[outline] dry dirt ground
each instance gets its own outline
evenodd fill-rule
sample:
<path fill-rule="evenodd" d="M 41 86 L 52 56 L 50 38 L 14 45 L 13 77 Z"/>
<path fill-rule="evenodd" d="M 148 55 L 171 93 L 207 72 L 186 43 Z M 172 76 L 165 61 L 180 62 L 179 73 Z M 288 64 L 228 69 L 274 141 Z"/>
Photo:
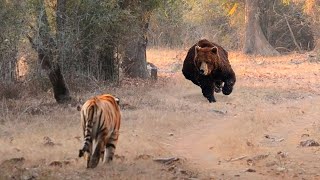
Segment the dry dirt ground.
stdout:
<path fill-rule="evenodd" d="M 313 56 L 306 54 L 301 55 L 297 54 L 269 58 L 245 56 L 238 53 L 230 53 L 230 60 L 237 75 L 237 82 L 231 96 L 216 94 L 217 102 L 211 104 L 202 96 L 200 88 L 185 79 L 181 73 L 181 69 L 186 50 L 175 50 L 153 49 L 148 51 L 148 60 L 159 67 L 159 78 L 157 82 L 130 81 L 125 79 L 120 87 L 108 87 L 98 84 L 92 85 L 91 90 L 74 95 L 85 99 L 102 92 L 115 94 L 121 98 L 123 118 L 119 143 L 116 150 L 116 157 L 112 163 L 106 165 L 100 164 L 94 169 L 86 169 L 84 159 L 77 159 L 78 151 L 82 144 L 82 133 L 80 128 L 79 113 L 74 107 L 67 105 L 56 105 L 50 92 L 39 94 L 35 97 L 25 96 L 15 100 L 0 100 L 0 179 L 130 179 L 320 179 L 319 164 L 320 146 L 316 142 L 320 142 L 320 92 L 320 65 Z M 171 157 L 179 158 L 165 163 L 153 161 L 158 158 L 169 158 Z M 307 140 L 316 141 L 305 145 L 299 143 Z"/>

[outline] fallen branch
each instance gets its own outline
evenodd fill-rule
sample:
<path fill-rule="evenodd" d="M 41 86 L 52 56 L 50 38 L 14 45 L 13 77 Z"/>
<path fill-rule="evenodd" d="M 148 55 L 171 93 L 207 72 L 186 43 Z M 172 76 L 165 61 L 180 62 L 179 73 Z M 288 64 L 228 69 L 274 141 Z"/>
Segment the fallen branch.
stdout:
<path fill-rule="evenodd" d="M 168 146 L 172 146 L 172 145 L 167 143 L 161 142 L 160 143 Z"/>
<path fill-rule="evenodd" d="M 264 137 L 273 141 L 274 142 L 281 142 L 285 140 L 284 138 L 279 138 L 273 137 L 269 135 L 265 135 Z"/>
<path fill-rule="evenodd" d="M 300 144 L 301 147 L 309 147 L 316 146 L 320 146 L 320 144 L 314 140 L 310 139 L 309 140 L 301 141 Z"/>
<path fill-rule="evenodd" d="M 226 115 L 227 111 L 223 111 L 212 109 L 213 110 L 209 110 L 212 112 L 224 115 L 225 113 Z"/>
<path fill-rule="evenodd" d="M 280 142 L 284 141 L 286 139 L 282 138 L 279 138 L 281 139 L 275 139 L 275 141 Z"/>
<path fill-rule="evenodd" d="M 247 157 L 247 155 L 245 155 L 240 157 L 234 158 L 230 158 L 229 160 L 225 160 L 228 162 L 232 162 L 236 161 L 241 160 Z"/>
<path fill-rule="evenodd" d="M 167 158 L 157 158 L 152 160 L 160 163 L 169 164 L 175 161 L 178 161 L 180 159 L 176 157 L 171 157 Z"/>

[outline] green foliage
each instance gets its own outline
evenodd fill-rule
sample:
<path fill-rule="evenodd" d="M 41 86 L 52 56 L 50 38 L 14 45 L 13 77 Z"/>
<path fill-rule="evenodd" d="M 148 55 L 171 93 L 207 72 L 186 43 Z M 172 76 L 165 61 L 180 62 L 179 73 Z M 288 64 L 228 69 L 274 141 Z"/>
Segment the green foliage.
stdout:
<path fill-rule="evenodd" d="M 238 27 L 240 27 L 243 20 L 236 19 L 241 12 L 243 11 L 237 10 L 243 7 L 242 3 L 236 2 L 225 2 L 210 0 L 199 1 L 191 0 L 180 0 L 174 1 L 168 0 L 163 2 L 153 15 L 151 23 L 151 28 L 149 34 L 149 43 L 154 46 L 159 46 L 180 47 L 183 45 L 189 46 L 195 43 L 201 38 L 206 38 L 228 47 L 233 48 L 237 47 L 239 42 L 239 36 L 237 33 Z M 232 13 L 229 12 L 233 7 Z"/>
<path fill-rule="evenodd" d="M 130 22 L 135 26 L 137 18 L 133 12 L 129 10 L 120 8 L 117 0 L 110 1 L 106 0 L 96 0 L 92 1 L 76 0 L 69 0 L 66 5 L 65 22 L 62 32 L 58 32 L 56 18 L 56 4 L 48 0 L 29 0 L 29 7 L 34 17 L 29 19 L 30 24 L 34 24 L 34 39 L 37 40 L 39 38 L 38 33 L 38 26 L 45 21 L 41 19 L 43 8 L 41 8 L 41 2 L 45 2 L 45 11 L 47 15 L 49 23 L 48 32 L 55 41 L 55 42 L 60 41 L 60 45 L 57 49 L 60 62 L 59 63 L 64 73 L 64 74 L 75 73 L 93 77 L 99 80 L 117 80 L 119 71 L 119 64 L 118 60 L 115 56 L 120 44 L 124 43 L 126 39 L 125 35 L 137 30 L 127 23 Z M 57 36 L 57 32 L 61 34 L 61 36 Z"/>
<path fill-rule="evenodd" d="M 126 23 L 129 19 L 134 21 L 134 17 L 126 10 L 120 9 L 116 2 L 104 1 L 100 1 L 100 3 L 96 3 L 95 1 L 81 1 L 77 3 L 68 3 L 68 9 L 67 16 L 70 17 L 70 24 L 67 25 L 66 35 L 71 42 L 66 42 L 72 47 L 71 49 L 76 51 L 70 52 L 72 61 L 68 61 L 70 67 L 88 73 L 87 75 L 93 75 L 96 79 L 111 80 L 116 80 L 118 76 L 118 61 L 114 56 L 115 51 L 116 53 L 118 47 L 124 40 L 124 35 L 129 32 L 130 28 Z"/>
<path fill-rule="evenodd" d="M 44 22 L 40 17 L 46 12 L 49 25 L 47 31 L 57 44 L 59 38 L 56 34 L 61 33 L 62 46 L 57 47 L 60 63 L 64 74 L 78 74 L 103 80 L 117 80 L 119 72 L 119 59 L 115 57 L 120 51 L 129 47 L 125 46 L 136 37 L 145 38 L 146 26 L 149 26 L 148 33 L 148 46 L 188 47 L 196 42 L 201 38 L 207 38 L 222 45 L 227 48 L 234 49 L 241 48 L 244 29 L 244 0 L 126 0 L 67 0 L 64 29 L 58 33 L 56 19 L 57 0 L 0 0 L 0 17 L 1 21 L 0 32 L 0 71 L 5 73 L 0 74 L 0 80 L 9 79 L 14 76 L 18 48 L 22 46 L 26 33 L 33 35 L 34 40 L 38 43 L 40 24 Z M 294 1 L 282 0 L 272 9 L 279 14 L 266 14 L 262 27 L 267 38 L 273 45 L 285 47 L 289 50 L 295 48 L 285 46 L 292 38 L 287 30 L 287 25 L 283 22 L 282 12 L 286 12 L 289 22 L 294 30 L 295 26 L 301 29 L 300 34 L 308 27 L 308 23 L 320 18 L 316 13 L 319 9 L 319 3 L 313 12 L 315 16 L 307 22 L 300 20 L 306 18 L 298 7 L 304 7 L 303 3 L 299 5 Z M 280 39 L 284 39 L 285 44 L 280 43 Z M 274 36 L 273 34 L 281 35 L 281 37 Z M 29 25 L 33 28 L 31 33 Z M 268 1 L 261 1 L 273 4 Z"/>
<path fill-rule="evenodd" d="M 182 32 L 184 11 L 187 7 L 187 4 L 182 0 L 168 0 L 162 2 L 159 6 L 159 8 L 155 10 L 151 18 L 150 25 L 150 29 L 148 33 L 149 45 L 154 46 L 159 46 L 163 45 L 172 47 L 173 46 L 180 46 L 183 42 L 182 34 L 178 32 Z"/>
<path fill-rule="evenodd" d="M 143 0 L 145 1 L 141 1 L 143 8 L 144 9 L 147 11 L 151 11 L 159 7 L 161 0 Z"/>
<path fill-rule="evenodd" d="M 0 0 L 0 17 L 1 21 L 0 32 L 0 73 L 1 71 L 0 77 L 0 81 L 11 81 L 15 80 L 16 76 L 15 66 L 16 64 L 16 58 L 18 51 L 18 46 L 23 29 L 22 27 L 24 23 L 23 13 L 22 8 L 23 3 L 17 0 L 9 1 L 4 0 Z"/>

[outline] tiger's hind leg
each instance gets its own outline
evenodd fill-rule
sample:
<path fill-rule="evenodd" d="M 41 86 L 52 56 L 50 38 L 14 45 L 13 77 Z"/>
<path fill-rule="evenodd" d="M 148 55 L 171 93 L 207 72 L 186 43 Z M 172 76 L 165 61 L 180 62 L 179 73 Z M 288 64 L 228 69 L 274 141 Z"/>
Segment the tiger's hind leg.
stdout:
<path fill-rule="evenodd" d="M 105 162 L 107 162 L 107 163 L 112 161 L 115 153 L 116 146 L 118 139 L 119 133 L 117 132 L 113 132 L 106 145 L 106 150 L 107 150 L 105 157 Z"/>
<path fill-rule="evenodd" d="M 108 163 L 112 161 L 115 153 L 115 148 L 116 148 L 115 144 L 110 143 L 109 145 L 109 142 L 106 146 L 107 151 L 105 161 L 106 162 Z"/>
<path fill-rule="evenodd" d="M 89 140 L 86 140 L 84 145 L 82 149 L 79 150 L 79 154 L 78 157 L 83 157 L 83 155 L 86 160 L 87 162 L 87 168 L 91 167 L 90 166 L 90 164 L 92 153 L 92 143 L 91 139 L 87 139 Z"/>
<path fill-rule="evenodd" d="M 94 150 L 93 149 L 93 153 L 88 160 L 87 164 L 87 168 L 95 168 L 98 164 L 100 160 L 100 158 L 104 149 L 101 148 L 104 148 L 104 145 L 102 141 L 99 141 Z"/>

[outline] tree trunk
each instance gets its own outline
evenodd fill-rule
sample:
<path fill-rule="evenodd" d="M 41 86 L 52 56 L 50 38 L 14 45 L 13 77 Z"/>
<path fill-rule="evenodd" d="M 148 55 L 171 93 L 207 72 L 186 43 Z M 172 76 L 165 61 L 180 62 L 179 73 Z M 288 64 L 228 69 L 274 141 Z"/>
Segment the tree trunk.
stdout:
<path fill-rule="evenodd" d="M 127 43 L 124 48 L 124 56 L 122 64 L 122 66 L 124 70 L 124 74 L 129 77 L 136 78 L 142 78 L 144 79 L 149 77 L 149 75 L 147 69 L 146 51 L 147 43 L 147 32 L 149 27 L 149 23 L 151 14 L 148 10 L 141 8 L 137 19 L 139 33 L 132 33 L 131 36 L 127 42 Z M 119 1 L 119 5 L 122 9 L 135 8 L 140 5 L 141 5 L 141 2 L 135 2 L 135 3 L 129 0 L 125 0 L 123 1 Z"/>
<path fill-rule="evenodd" d="M 124 57 L 122 67 L 123 65 L 125 75 L 129 77 L 136 78 L 148 78 L 147 64 L 146 55 L 147 40 L 148 20 L 140 23 L 144 24 L 142 28 L 141 29 L 141 33 L 137 35 L 133 35 L 133 37 L 131 37 L 131 41 L 127 43 L 124 52 L 125 56 Z"/>
<path fill-rule="evenodd" d="M 146 44 L 142 38 L 140 37 L 135 37 L 137 38 L 133 40 L 126 45 L 125 54 L 122 65 L 123 66 L 125 75 L 129 77 L 136 78 L 147 78 L 148 76 L 146 58 Z"/>
<path fill-rule="evenodd" d="M 50 27 L 48 21 L 47 14 L 46 14 L 44 2 L 42 0 L 39 10 L 39 21 L 38 19 L 39 25 L 39 38 L 40 43 L 35 44 L 32 37 L 28 36 L 28 38 L 33 48 L 37 51 L 38 55 L 38 59 L 41 65 L 41 68 L 45 70 L 49 77 L 51 83 L 53 87 L 54 97 L 58 103 L 63 103 L 67 102 L 71 100 L 70 94 L 61 71 L 59 63 L 59 58 L 61 58 L 57 46 L 54 41 L 50 34 Z M 65 6 L 66 0 L 58 0 L 57 5 L 57 33 L 60 34 L 63 29 L 64 24 L 64 20 L 59 18 L 64 18 L 60 14 L 65 12 Z M 61 45 L 60 40 L 62 39 L 58 38 L 59 45 Z M 57 37 L 61 37 L 58 34 Z"/>
<path fill-rule="evenodd" d="M 244 46 L 243 51 L 246 54 L 267 55 L 277 55 L 279 54 L 270 44 L 267 40 L 261 28 L 260 24 L 259 15 L 262 12 L 259 12 L 259 1 L 261 0 L 246 0 L 245 15 L 245 24 L 246 28 L 245 37 L 245 42 Z"/>
<path fill-rule="evenodd" d="M 318 0 L 306 0 L 305 3 L 305 13 L 309 16 L 311 17 L 311 21 L 310 21 L 312 25 L 311 25 L 313 33 L 315 37 L 316 41 L 316 47 L 313 49 L 319 49 L 320 47 L 320 34 L 319 30 L 320 22 L 320 15 L 319 17 L 320 9 L 320 1 Z"/>

